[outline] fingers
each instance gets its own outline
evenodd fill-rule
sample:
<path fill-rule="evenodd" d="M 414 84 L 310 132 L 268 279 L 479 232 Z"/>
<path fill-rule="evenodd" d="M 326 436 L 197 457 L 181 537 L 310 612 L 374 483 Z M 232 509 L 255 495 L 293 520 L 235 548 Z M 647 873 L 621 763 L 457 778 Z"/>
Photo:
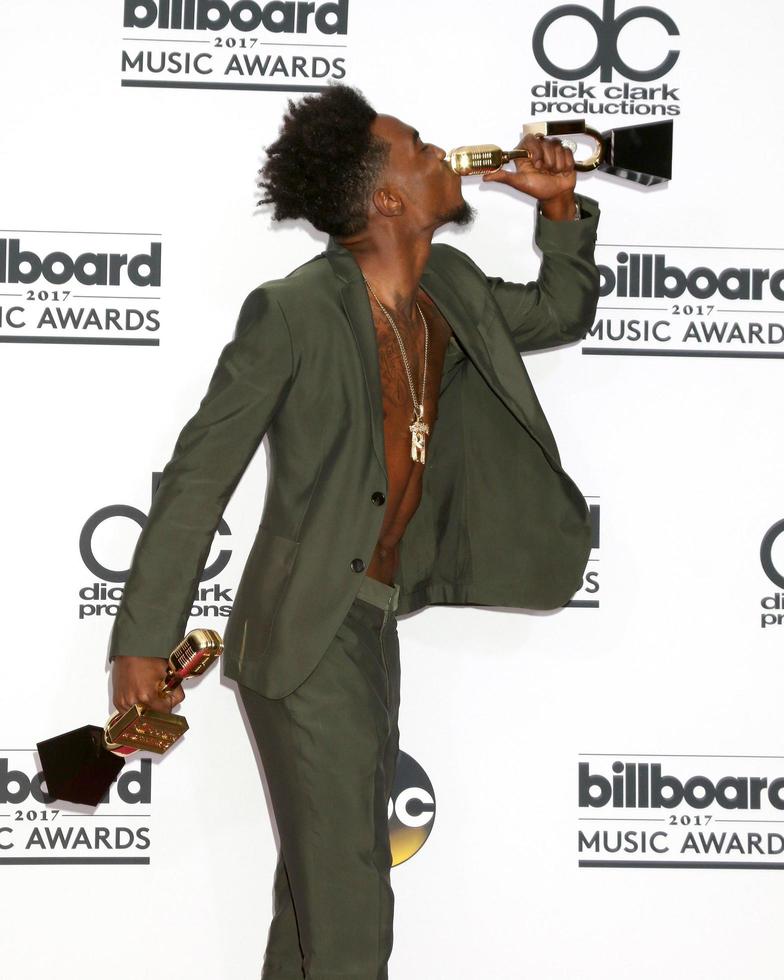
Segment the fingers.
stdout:
<path fill-rule="evenodd" d="M 502 168 L 482 176 L 485 181 L 493 181 L 516 185 L 518 172 L 530 171 L 531 166 L 538 173 L 556 176 L 567 175 L 575 171 L 575 161 L 572 151 L 558 139 L 544 137 L 540 135 L 527 134 L 517 146 L 528 151 L 529 157 L 515 160 L 516 170 L 512 171 Z"/>
<path fill-rule="evenodd" d="M 166 699 L 172 708 L 184 701 L 185 695 L 181 686 L 177 686 L 173 691 L 171 691 Z"/>
<path fill-rule="evenodd" d="M 113 663 L 113 701 L 117 710 L 123 712 L 127 710 L 135 704 L 143 704 L 155 711 L 170 712 L 175 705 L 180 703 L 184 698 L 181 686 L 175 687 L 170 696 L 162 695 L 158 686 L 167 674 L 167 660 L 163 658 L 130 657 L 120 656 Z"/>
<path fill-rule="evenodd" d="M 526 134 L 521 143 L 522 147 L 528 151 L 530 163 L 538 170 L 545 169 L 546 165 L 546 157 L 547 151 L 546 142 L 543 138 L 530 134 Z"/>
<path fill-rule="evenodd" d="M 176 705 L 180 704 L 184 700 L 185 696 L 181 686 L 179 685 L 172 690 L 168 691 L 161 695 L 156 688 L 153 694 L 145 703 L 154 710 L 166 713 L 170 713 Z"/>
<path fill-rule="evenodd" d="M 506 183 L 512 183 L 510 179 L 513 175 L 513 173 L 502 168 L 497 170 L 489 172 L 483 175 L 482 179 L 485 181 L 492 181 Z"/>
<path fill-rule="evenodd" d="M 537 141 L 542 150 L 542 166 L 537 168 L 549 173 L 559 175 L 570 173 L 574 170 L 574 157 L 572 151 L 568 148 L 558 139 L 541 139 Z"/>
<path fill-rule="evenodd" d="M 528 151 L 530 163 L 539 171 L 554 174 L 565 174 L 573 171 L 575 162 L 572 151 L 556 138 L 546 138 L 540 134 L 526 134 L 520 145 Z"/>
<path fill-rule="evenodd" d="M 185 696 L 181 686 L 175 688 L 160 695 L 156 686 L 154 696 L 146 701 L 145 703 L 154 710 L 165 713 L 170 713 L 174 707 L 183 701 Z"/>
<path fill-rule="evenodd" d="M 114 696 L 114 706 L 118 711 L 123 712 L 129 709 L 135 704 L 142 704 L 157 712 L 169 713 L 186 698 L 181 685 L 162 695 L 158 691 L 157 683 L 149 685 L 137 686 L 119 690 Z"/>

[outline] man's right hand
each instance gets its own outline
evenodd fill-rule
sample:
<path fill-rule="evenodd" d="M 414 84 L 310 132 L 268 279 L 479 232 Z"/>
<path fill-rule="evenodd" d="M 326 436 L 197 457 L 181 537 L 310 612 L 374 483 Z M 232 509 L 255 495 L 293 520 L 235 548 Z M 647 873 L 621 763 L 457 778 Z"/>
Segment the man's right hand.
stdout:
<path fill-rule="evenodd" d="M 168 660 L 164 658 L 148 657 L 118 656 L 112 661 L 113 702 L 116 709 L 123 712 L 134 704 L 141 703 L 156 711 L 166 713 L 170 712 L 173 706 L 182 702 L 185 696 L 180 684 L 167 696 L 158 695 L 157 687 L 161 680 L 165 678 Z"/>

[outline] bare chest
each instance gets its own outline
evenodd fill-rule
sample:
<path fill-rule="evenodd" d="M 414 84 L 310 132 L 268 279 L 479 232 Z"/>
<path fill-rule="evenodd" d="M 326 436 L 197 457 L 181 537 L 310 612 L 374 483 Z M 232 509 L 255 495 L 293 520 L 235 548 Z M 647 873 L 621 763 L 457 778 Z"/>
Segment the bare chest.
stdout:
<path fill-rule="evenodd" d="M 420 316 L 414 324 L 397 323 L 400 342 L 383 312 L 377 308 L 372 310 L 377 338 L 382 395 L 385 460 L 388 480 L 386 505 L 378 542 L 367 573 L 387 583 L 392 583 L 397 568 L 399 544 L 407 527 L 421 500 L 423 474 L 429 458 L 428 451 L 438 414 L 438 398 L 446 353 L 452 332 L 448 323 L 425 293 L 420 290 L 418 301 L 427 326 L 427 356 L 425 356 L 425 329 Z M 425 464 L 412 458 L 412 434 L 409 428 L 415 416 L 415 403 L 424 405 L 424 422 L 430 430 L 425 436 Z"/>
<path fill-rule="evenodd" d="M 395 320 L 398 336 L 382 311 L 376 306 L 373 312 L 378 348 L 386 448 L 388 464 L 399 456 L 410 457 L 411 435 L 409 428 L 414 418 L 416 405 L 424 405 L 424 422 L 430 427 L 430 436 L 438 416 L 438 396 L 445 355 L 452 332 L 448 323 L 428 296 L 420 289 L 418 301 L 422 315 L 412 324 Z"/>

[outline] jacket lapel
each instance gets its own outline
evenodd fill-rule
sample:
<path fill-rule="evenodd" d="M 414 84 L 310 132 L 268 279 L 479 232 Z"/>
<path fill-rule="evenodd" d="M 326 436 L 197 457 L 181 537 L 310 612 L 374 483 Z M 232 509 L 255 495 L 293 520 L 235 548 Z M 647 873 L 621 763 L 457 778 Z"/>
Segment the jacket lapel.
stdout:
<path fill-rule="evenodd" d="M 350 252 L 330 237 L 325 253 L 334 273 L 341 283 L 340 291 L 341 301 L 359 353 L 365 380 L 370 412 L 373 447 L 382 470 L 386 473 L 383 424 L 383 408 L 377 339 L 368 297 L 360 269 Z"/>
<path fill-rule="evenodd" d="M 422 287 L 429 295 L 444 316 L 464 348 L 485 378 L 490 374 L 494 377 L 497 386 L 493 364 L 482 334 L 476 328 L 476 316 L 472 316 L 460 294 L 428 263 L 423 272 L 421 283 Z"/>

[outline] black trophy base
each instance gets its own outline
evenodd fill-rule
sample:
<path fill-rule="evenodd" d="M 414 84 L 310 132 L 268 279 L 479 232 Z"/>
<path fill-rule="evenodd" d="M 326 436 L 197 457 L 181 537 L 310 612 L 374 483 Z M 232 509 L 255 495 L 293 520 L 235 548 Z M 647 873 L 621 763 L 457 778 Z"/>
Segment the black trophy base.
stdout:
<path fill-rule="evenodd" d="M 602 134 L 605 147 L 604 161 L 599 164 L 599 169 L 616 176 L 648 186 L 669 181 L 672 176 L 673 120 L 667 120 L 612 129 Z"/>
<path fill-rule="evenodd" d="M 37 743 L 37 748 L 48 793 L 55 798 L 63 801 L 94 806 L 99 804 L 123 767 L 126 760 L 105 748 L 103 730 L 98 726 L 87 725 L 83 727 Z"/>

